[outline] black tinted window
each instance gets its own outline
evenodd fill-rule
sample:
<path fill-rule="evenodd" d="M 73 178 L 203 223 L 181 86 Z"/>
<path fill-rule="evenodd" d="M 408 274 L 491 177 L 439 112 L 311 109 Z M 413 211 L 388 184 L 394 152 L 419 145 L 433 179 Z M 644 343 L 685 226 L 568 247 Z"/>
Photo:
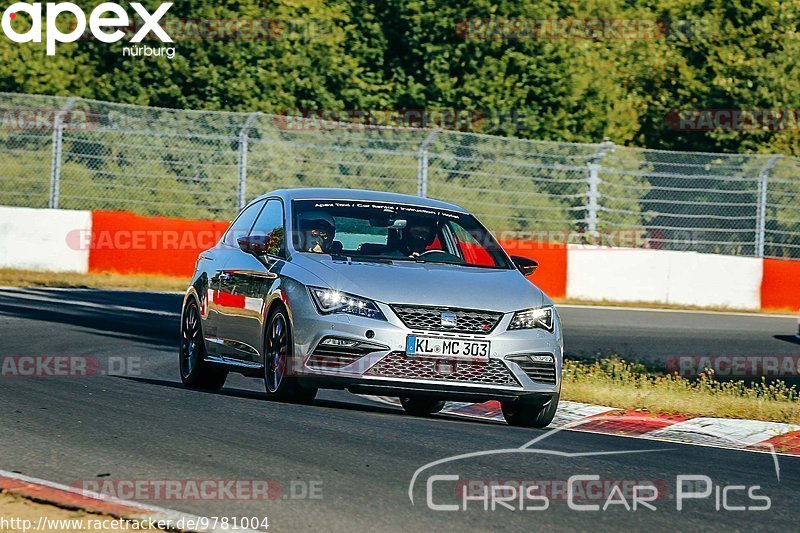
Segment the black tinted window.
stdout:
<path fill-rule="evenodd" d="M 238 245 L 237 240 L 239 237 L 246 236 L 250 230 L 264 203 L 262 200 L 246 207 L 233 223 L 225 235 L 224 242 L 229 245 L 234 246 Z"/>
<path fill-rule="evenodd" d="M 283 209 L 281 201 L 272 199 L 268 201 L 255 223 L 250 234 L 254 236 L 264 237 L 267 242 L 267 251 L 269 255 L 279 256 L 283 256 L 285 237 L 283 218 Z"/>

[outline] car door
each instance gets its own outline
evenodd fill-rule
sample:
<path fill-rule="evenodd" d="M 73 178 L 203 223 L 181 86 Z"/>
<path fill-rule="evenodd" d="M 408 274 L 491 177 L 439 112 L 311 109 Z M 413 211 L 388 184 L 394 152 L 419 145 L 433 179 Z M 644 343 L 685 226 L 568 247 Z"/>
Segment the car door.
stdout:
<path fill-rule="evenodd" d="M 281 199 L 269 199 L 256 220 L 248 235 L 263 237 L 270 243 L 267 255 L 257 257 L 238 249 L 230 255 L 219 278 L 220 292 L 230 301 L 224 313 L 220 313 L 218 334 L 222 340 L 220 346 L 225 357 L 238 360 L 246 364 L 260 364 L 263 350 L 263 330 L 265 317 L 265 307 L 273 290 L 279 283 L 279 274 L 284 262 L 285 238 L 284 212 Z"/>
<path fill-rule="evenodd" d="M 238 238 L 248 234 L 265 203 L 263 199 L 250 205 L 243 210 L 231 225 L 216 248 L 211 252 L 201 254 L 201 259 L 208 275 L 208 281 L 206 301 L 203 311 L 203 327 L 209 355 L 219 355 L 225 350 L 219 350 L 223 341 L 219 333 L 220 317 L 224 316 L 235 303 L 224 290 L 219 281 L 224 272 L 224 267 L 237 253 L 241 253 L 237 243 Z"/>

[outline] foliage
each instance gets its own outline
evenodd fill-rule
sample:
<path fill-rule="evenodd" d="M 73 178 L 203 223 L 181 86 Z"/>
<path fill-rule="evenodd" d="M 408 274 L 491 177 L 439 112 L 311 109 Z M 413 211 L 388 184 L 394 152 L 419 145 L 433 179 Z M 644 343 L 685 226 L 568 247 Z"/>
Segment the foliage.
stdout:
<path fill-rule="evenodd" d="M 45 56 L 44 44 L 18 44 L 0 39 L 0 87 L 2 91 L 66 95 L 174 108 L 277 112 L 300 110 L 407 109 L 464 109 L 516 114 L 518 123 L 477 123 L 470 126 L 477 131 L 546 140 L 598 142 L 606 136 L 616 143 L 663 149 L 800 154 L 800 138 L 797 130 L 682 132 L 671 129 L 665 117 L 674 109 L 800 109 L 800 77 L 795 59 L 800 51 L 796 22 L 800 4 L 775 0 L 581 0 L 577 2 L 486 0 L 201 0 L 174 4 L 168 15 L 174 19 L 268 20 L 269 32 L 259 38 L 203 40 L 177 32 L 175 59 L 122 57 L 121 50 L 127 41 L 109 45 L 90 39 L 59 45 L 56 56 Z M 477 38 L 469 32 L 469 20 L 544 19 L 662 20 L 669 30 L 652 38 Z M 101 1 L 77 1 L 87 10 Z M 150 0 L 144 4 L 152 10 L 161 2 Z"/>

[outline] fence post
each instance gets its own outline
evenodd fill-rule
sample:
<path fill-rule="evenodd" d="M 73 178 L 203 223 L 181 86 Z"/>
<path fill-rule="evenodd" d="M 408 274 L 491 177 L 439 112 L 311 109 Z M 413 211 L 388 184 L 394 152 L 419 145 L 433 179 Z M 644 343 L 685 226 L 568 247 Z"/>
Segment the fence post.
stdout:
<path fill-rule="evenodd" d="M 50 191 L 49 200 L 49 208 L 58 209 L 60 198 L 61 161 L 63 149 L 63 120 L 66 113 L 70 112 L 78 98 L 76 97 L 70 97 L 63 107 L 57 112 L 54 118 L 53 131 L 53 148 L 51 162 Z"/>
<path fill-rule="evenodd" d="M 240 131 L 239 136 L 238 173 L 237 198 L 239 210 L 243 209 L 246 204 L 247 168 L 247 158 L 249 137 L 248 133 L 253 123 L 260 113 L 258 112 L 251 112 Z"/>
<path fill-rule="evenodd" d="M 768 179 L 771 171 L 780 159 L 781 155 L 773 155 L 767 162 L 760 171 L 758 176 L 759 182 L 757 210 L 757 223 L 755 237 L 755 253 L 757 257 L 763 258 L 765 253 L 766 214 L 767 206 Z"/>
<path fill-rule="evenodd" d="M 599 185 L 601 182 L 599 175 L 601 168 L 600 162 L 607 152 L 614 149 L 614 144 L 608 140 L 604 140 L 590 159 L 589 158 L 588 167 L 589 172 L 587 182 L 588 187 L 586 208 L 587 214 L 586 222 L 587 224 L 587 232 L 596 234 L 599 223 L 599 215 L 598 217 L 600 195 L 599 190 Z"/>
<path fill-rule="evenodd" d="M 421 197 L 427 197 L 428 171 L 428 149 L 434 141 L 440 130 L 435 130 L 430 132 L 420 147 L 418 155 L 418 184 L 417 195 Z"/>

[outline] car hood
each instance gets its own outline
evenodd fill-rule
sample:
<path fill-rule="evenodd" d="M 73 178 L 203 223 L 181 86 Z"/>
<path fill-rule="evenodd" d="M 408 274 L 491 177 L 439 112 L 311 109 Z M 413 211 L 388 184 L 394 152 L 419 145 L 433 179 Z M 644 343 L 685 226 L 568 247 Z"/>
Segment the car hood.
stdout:
<path fill-rule="evenodd" d="M 501 270 L 430 263 L 421 263 L 402 261 L 382 263 L 337 260 L 325 255 L 296 254 L 292 261 L 315 274 L 327 287 L 390 304 L 408 304 L 455 307 L 507 312 L 542 306 L 545 302 L 545 297 L 541 290 L 527 280 L 516 270 Z"/>

